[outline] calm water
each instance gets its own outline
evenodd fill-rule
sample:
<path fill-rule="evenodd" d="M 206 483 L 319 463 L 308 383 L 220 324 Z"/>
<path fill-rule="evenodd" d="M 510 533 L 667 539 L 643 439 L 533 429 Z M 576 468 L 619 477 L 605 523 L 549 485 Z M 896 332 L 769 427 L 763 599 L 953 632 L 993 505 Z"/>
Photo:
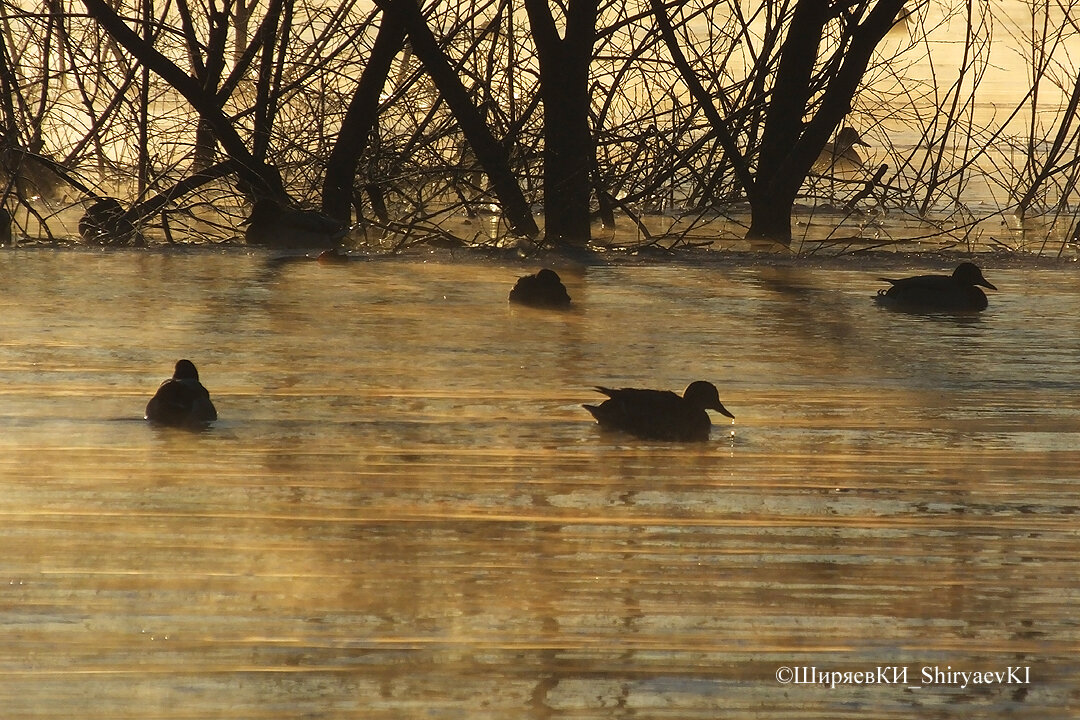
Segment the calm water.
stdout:
<path fill-rule="evenodd" d="M 953 261 L 850 260 L 814 267 L 768 267 L 746 262 L 559 266 L 578 309 L 565 315 L 507 308 L 505 297 L 515 277 L 535 267 L 475 261 L 370 260 L 342 266 L 268 262 L 266 256 L 205 250 L 183 253 L 29 250 L 0 253 L 0 509 L 2 513 L 0 707 L 12 718 L 670 718 L 1065 717 L 1080 699 L 1080 517 L 1080 295 L 1075 268 L 983 267 L 1000 290 L 979 318 L 913 317 L 880 310 L 869 301 L 881 275 L 949 268 Z M 680 388 L 695 378 L 715 380 L 737 424 L 719 423 L 707 445 L 652 444 L 600 433 L 580 404 L 595 400 L 594 383 Z M 140 419 L 145 402 L 179 356 L 195 360 L 222 418 L 204 434 L 149 428 Z M 784 666 L 832 671 L 908 668 L 896 685 L 786 686 L 775 679 Z M 924 683 L 923 666 L 969 672 L 1027 668 L 1028 684 L 967 685 L 955 677 Z"/>

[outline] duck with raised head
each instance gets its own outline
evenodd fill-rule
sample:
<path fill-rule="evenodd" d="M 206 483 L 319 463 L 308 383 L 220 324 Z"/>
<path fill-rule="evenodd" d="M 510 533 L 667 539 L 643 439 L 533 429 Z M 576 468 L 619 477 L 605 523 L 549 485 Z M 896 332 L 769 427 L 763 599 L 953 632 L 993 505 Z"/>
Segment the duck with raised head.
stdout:
<path fill-rule="evenodd" d="M 154 396 L 146 406 L 145 419 L 154 424 L 176 427 L 200 427 L 217 419 L 217 412 L 205 387 L 200 383 L 198 372 L 194 364 L 185 358 L 176 362 L 173 376 L 162 383 Z"/>
<path fill-rule="evenodd" d="M 349 229 L 321 212 L 297 209 L 283 205 L 273 199 L 261 198 L 254 203 L 250 216 L 246 221 L 245 240 L 247 244 L 283 248 L 333 248 L 339 246 Z"/>
<path fill-rule="evenodd" d="M 951 312 L 982 311 L 988 307 L 987 296 L 977 285 L 997 291 L 995 286 L 984 278 L 979 267 L 970 262 L 963 262 L 949 275 L 923 275 L 899 279 L 879 278 L 883 281 L 891 283 L 891 287 L 879 290 L 875 298 L 879 305 L 902 310 L 928 312 Z"/>
<path fill-rule="evenodd" d="M 535 307 L 566 309 L 571 303 L 571 299 L 560 277 L 555 271 L 548 268 L 544 268 L 534 274 L 520 277 L 509 293 L 509 302 Z"/>
<path fill-rule="evenodd" d="M 140 246 L 144 244 L 144 238 L 134 225 L 121 204 L 115 197 L 99 197 L 85 211 L 78 224 L 79 234 L 86 243 L 95 245 L 112 246 Z"/>
<path fill-rule="evenodd" d="M 599 386 L 595 389 L 610 398 L 597 406 L 583 405 L 596 419 L 602 428 L 622 431 L 644 439 L 679 441 L 707 441 L 710 435 L 711 423 L 707 410 L 714 410 L 729 418 L 735 418 L 721 403 L 716 386 L 706 381 L 695 381 L 688 385 L 681 397 L 674 392 L 648 389 L 628 388 L 615 389 Z"/>
<path fill-rule="evenodd" d="M 850 170 L 863 166 L 863 160 L 856 150 L 855 146 L 871 147 L 869 143 L 863 141 L 858 131 L 853 128 L 845 126 L 838 133 L 834 142 L 826 143 L 814 164 L 814 170 L 823 173 L 833 170 Z"/>

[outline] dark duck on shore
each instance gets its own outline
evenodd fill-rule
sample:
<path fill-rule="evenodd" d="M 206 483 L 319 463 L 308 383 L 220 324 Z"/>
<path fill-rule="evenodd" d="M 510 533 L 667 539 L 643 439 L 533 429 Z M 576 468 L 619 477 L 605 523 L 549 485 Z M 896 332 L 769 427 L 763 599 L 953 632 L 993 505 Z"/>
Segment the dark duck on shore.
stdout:
<path fill-rule="evenodd" d="M 191 361 L 182 359 L 176 362 L 173 376 L 162 383 L 154 396 L 146 406 L 145 419 L 154 424 L 176 427 L 198 428 L 218 419 L 216 410 L 205 387 L 200 383 L 197 369 Z"/>
<path fill-rule="evenodd" d="M 622 431 L 644 439 L 679 441 L 707 441 L 710 435 L 711 423 L 707 410 L 714 410 L 730 418 L 735 418 L 721 403 L 715 385 L 705 381 L 695 381 L 688 386 L 681 397 L 674 392 L 631 388 L 614 389 L 598 386 L 596 390 L 610 398 L 598 406 L 590 405 L 583 406 L 594 416 L 602 428 Z"/>
<path fill-rule="evenodd" d="M 923 275 L 900 279 L 880 278 L 892 284 L 891 288 L 879 290 L 875 300 L 880 305 L 896 309 L 921 312 L 964 312 L 985 310 L 988 306 L 986 294 L 976 286 L 997 290 L 997 288 L 983 277 L 981 270 L 974 263 L 964 262 L 959 265 L 951 275 Z"/>
<path fill-rule="evenodd" d="M 534 274 L 521 277 L 509 293 L 509 302 L 539 308 L 557 308 L 566 309 L 571 303 L 571 299 L 558 274 L 551 269 L 545 268 Z"/>
<path fill-rule="evenodd" d="M 281 248 L 337 248 L 349 230 L 333 219 L 317 211 L 303 210 L 285 206 L 272 199 L 263 198 L 256 201 L 246 223 L 245 240 L 247 244 Z"/>
<path fill-rule="evenodd" d="M 86 243 L 105 246 L 140 246 L 144 244 L 144 239 L 135 226 L 118 200 L 111 197 L 100 197 L 86 209 L 78 224 L 79 234 Z"/>

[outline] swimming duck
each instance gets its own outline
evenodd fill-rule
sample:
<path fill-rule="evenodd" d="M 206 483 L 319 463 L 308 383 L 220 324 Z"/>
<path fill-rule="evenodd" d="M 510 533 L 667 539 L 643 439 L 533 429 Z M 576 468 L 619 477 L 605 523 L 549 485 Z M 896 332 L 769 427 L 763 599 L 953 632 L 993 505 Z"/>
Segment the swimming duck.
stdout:
<path fill-rule="evenodd" d="M 721 403 L 715 385 L 705 381 L 695 381 L 688 386 L 681 397 L 674 392 L 631 388 L 613 389 L 599 386 L 595 389 L 609 398 L 598 406 L 583 405 L 596 419 L 603 428 L 623 431 L 644 439 L 683 441 L 704 441 L 709 438 L 711 422 L 706 409 L 712 409 L 730 418 L 735 418 Z"/>
<path fill-rule="evenodd" d="M 534 307 L 557 308 L 567 308 L 571 302 L 570 297 L 558 274 L 550 269 L 544 268 L 534 274 L 520 277 L 508 296 L 510 302 Z"/>
<path fill-rule="evenodd" d="M 951 275 L 923 275 L 900 279 L 880 278 L 892 284 L 891 288 L 879 290 L 875 299 L 878 304 L 898 309 L 920 311 L 980 311 L 988 308 L 987 296 L 976 285 L 996 290 L 995 286 L 986 280 L 977 266 L 969 261 L 959 264 Z"/>
<path fill-rule="evenodd" d="M 127 216 L 123 207 L 115 197 L 100 197 L 86 209 L 78 224 L 79 234 L 85 242 L 96 245 L 113 246 L 144 245 L 144 239 Z"/>
<path fill-rule="evenodd" d="M 281 205 L 273 199 L 263 198 L 256 201 L 249 217 L 246 221 L 245 241 L 249 244 L 276 247 L 319 247 L 328 248 L 337 247 L 348 232 L 348 228 L 343 226 L 333 219 L 317 211 L 297 209 Z"/>
<path fill-rule="evenodd" d="M 199 427 L 217 419 L 217 414 L 208 392 L 200 382 L 197 369 L 192 362 L 186 359 L 182 359 L 176 363 L 172 378 L 165 380 L 159 387 L 155 395 L 146 406 L 145 419 L 155 424 L 177 427 Z"/>
<path fill-rule="evenodd" d="M 870 147 L 869 143 L 862 140 L 858 132 L 852 127 L 843 127 L 838 133 L 834 142 L 825 145 L 814 164 L 814 169 L 820 172 L 826 172 L 834 168 L 842 170 L 862 166 L 863 160 L 855 149 L 856 145 Z"/>

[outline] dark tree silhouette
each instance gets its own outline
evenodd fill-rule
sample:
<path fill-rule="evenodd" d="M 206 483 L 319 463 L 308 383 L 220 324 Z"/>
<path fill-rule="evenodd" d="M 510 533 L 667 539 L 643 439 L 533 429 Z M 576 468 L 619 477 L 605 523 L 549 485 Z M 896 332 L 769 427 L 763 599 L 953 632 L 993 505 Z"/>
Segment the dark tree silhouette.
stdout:
<path fill-rule="evenodd" d="M 598 8 L 598 0 L 569 0 L 565 5 L 565 29 L 561 38 L 547 0 L 524 0 L 539 61 L 540 88 L 544 113 L 543 187 L 546 239 L 559 244 L 587 244 L 590 239 L 590 173 L 595 165 L 595 148 L 593 135 L 589 125 L 589 73 L 595 39 Z"/>
<path fill-rule="evenodd" d="M 379 98 L 395 57 L 401 51 L 406 34 L 405 26 L 392 14 L 385 14 L 369 56 L 341 125 L 339 136 L 329 156 L 323 188 L 323 211 L 343 225 L 351 224 L 350 206 L 353 202 L 353 192 L 359 160 L 367 146 L 370 135 L 377 122 Z M 373 198 L 373 204 L 379 208 L 379 201 Z"/>
<path fill-rule="evenodd" d="M 226 50 L 228 37 L 229 19 L 225 12 L 217 11 L 212 8 L 208 18 L 209 29 L 208 38 L 205 44 L 201 43 L 196 33 L 193 16 L 188 5 L 188 0 L 177 0 L 177 7 L 189 60 L 196 78 L 200 83 L 207 94 L 214 95 L 218 92 L 226 64 Z M 213 127 L 207 120 L 201 119 L 197 127 L 192 168 L 197 171 L 207 168 L 213 163 L 216 145 Z"/>
<path fill-rule="evenodd" d="M 413 50 L 449 107 L 478 160 L 491 180 L 492 188 L 501 203 L 511 228 L 520 235 L 535 237 L 539 232 L 529 206 L 510 167 L 505 149 L 492 135 L 478 109 L 471 99 L 458 74 L 451 65 L 433 35 L 414 0 L 375 0 L 383 12 L 406 28 Z"/>
<path fill-rule="evenodd" d="M 975 91 L 986 65 L 995 4 L 960 4 L 947 17 L 967 20 L 961 65 L 952 86 L 942 89 L 928 38 L 935 32 L 920 9 L 902 24 L 894 22 L 912 0 L 793 0 L 747 4 L 731 0 L 651 0 L 651 13 L 637 5 L 589 0 L 491 0 L 445 3 L 410 0 L 346 0 L 329 6 L 318 0 L 186 0 L 164 3 L 84 0 L 87 14 L 57 0 L 45 0 L 40 8 L 9 2 L 0 13 L 6 31 L 0 42 L 0 181 L 6 203 L 24 208 L 43 234 L 50 237 L 51 207 L 66 200 L 68 185 L 86 196 L 111 195 L 116 178 L 138 178 L 134 199 L 121 197 L 134 223 L 161 203 L 148 198 L 204 168 L 207 200 L 182 209 L 210 225 L 186 225 L 199 234 L 236 214 L 220 175 L 236 173 L 235 187 L 250 199 L 317 202 L 342 223 L 370 210 L 397 239 L 380 234 L 373 241 L 403 248 L 439 233 L 473 235 L 456 243 L 506 241 L 510 233 L 537 234 L 529 203 L 543 203 L 552 244 L 588 243 L 593 209 L 637 223 L 640 238 L 673 247 L 698 241 L 697 229 L 715 223 L 715 207 L 750 201 L 749 236 L 791 243 L 794 202 L 811 202 L 822 185 L 806 180 L 826 143 L 844 123 L 873 133 L 894 167 L 859 177 L 871 183 L 838 201 L 918 202 L 919 213 L 969 212 L 964 198 L 974 172 L 1005 190 L 1021 214 L 1053 205 L 1059 215 L 1068 212 L 1080 174 L 1072 157 L 1080 99 L 1075 70 L 1056 49 L 1079 34 L 1072 24 L 1055 30 L 1052 9 L 1035 3 L 1028 66 L 1037 80 L 1004 120 L 981 120 Z M 671 208 L 703 209 L 701 215 L 660 232 L 640 214 Z M 502 208 L 503 227 L 458 222 L 493 196 Z M 1031 127 L 1021 147 L 1013 138 L 1021 116 L 1049 109 L 1055 120 L 1045 128 Z M 924 51 L 936 76 L 909 75 L 907 62 Z M 893 26 L 892 56 L 875 54 Z M 1002 145 L 1015 148 L 1023 168 L 1002 155 Z"/>
<path fill-rule="evenodd" d="M 217 139 L 225 151 L 236 163 L 236 168 L 240 176 L 257 194 L 269 197 L 286 198 L 279 172 L 256 159 L 225 114 L 217 97 L 207 92 L 199 80 L 186 73 L 135 33 L 103 0 L 83 0 L 88 12 L 109 35 L 135 57 L 180 93 L 212 128 Z"/>
<path fill-rule="evenodd" d="M 867 68 L 874 49 L 890 29 L 905 0 L 850 1 L 800 0 L 795 9 L 787 36 L 783 44 L 763 131 L 757 168 L 752 185 L 746 189 L 751 206 L 751 224 L 746 236 L 791 243 L 791 212 L 799 189 L 826 143 L 850 109 L 852 100 Z M 825 77 L 815 77 L 820 44 L 827 22 L 842 21 L 842 41 L 834 56 L 838 63 L 826 63 Z M 814 89 L 824 87 L 818 104 L 809 121 L 805 121 Z"/>
<path fill-rule="evenodd" d="M 795 5 L 784 41 L 780 45 L 771 89 L 766 100 L 764 128 L 757 146 L 740 150 L 729 122 L 721 116 L 682 54 L 661 0 L 651 0 L 653 12 L 677 68 L 707 115 L 745 191 L 751 210 L 751 223 L 746 237 L 791 243 L 791 214 L 798 192 L 825 145 L 847 113 L 875 49 L 891 27 L 905 0 L 800 0 Z M 837 21 L 841 26 L 840 42 L 827 62 L 819 62 L 819 50 L 828 24 Z M 758 75 L 753 84 L 763 92 L 767 85 L 759 75 L 772 72 L 773 62 L 762 56 L 754 70 Z M 753 96 L 745 101 L 749 105 L 759 100 Z M 749 161 L 756 154 L 756 167 Z"/>

